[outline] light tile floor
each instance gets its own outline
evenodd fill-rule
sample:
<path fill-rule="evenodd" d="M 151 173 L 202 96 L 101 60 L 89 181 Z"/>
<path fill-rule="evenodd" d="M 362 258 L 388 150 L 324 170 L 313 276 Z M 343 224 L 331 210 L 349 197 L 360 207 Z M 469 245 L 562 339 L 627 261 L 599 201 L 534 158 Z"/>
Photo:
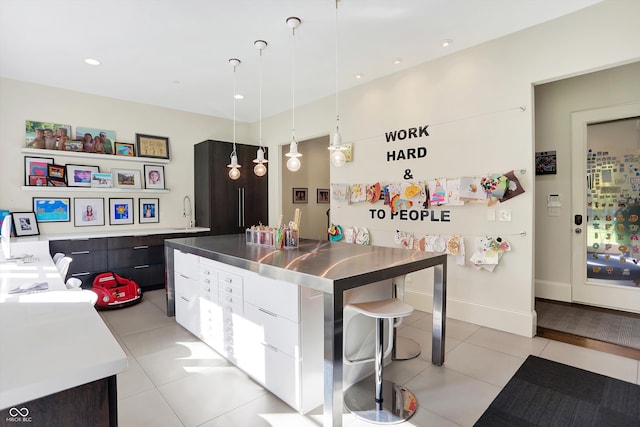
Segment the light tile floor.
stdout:
<path fill-rule="evenodd" d="M 175 426 L 232 427 L 316 427 L 322 425 L 322 406 L 305 416 L 297 413 L 248 377 L 166 315 L 164 290 L 146 292 L 141 303 L 121 310 L 99 312 L 129 357 L 129 369 L 117 377 L 119 422 L 120 427 L 171 427 Z M 531 339 L 451 319 L 447 319 L 445 364 L 440 367 L 431 364 L 431 314 L 417 311 L 404 321 L 398 334 L 418 340 L 423 352 L 418 358 L 407 361 L 397 361 L 385 368 L 385 378 L 407 386 L 415 394 L 420 408 L 409 421 L 398 425 L 403 427 L 416 426 L 472 426 L 530 353 L 535 355 L 631 382 L 640 384 L 640 362 L 635 360 L 535 337 Z M 347 427 L 373 426 L 344 413 L 343 425 Z"/>

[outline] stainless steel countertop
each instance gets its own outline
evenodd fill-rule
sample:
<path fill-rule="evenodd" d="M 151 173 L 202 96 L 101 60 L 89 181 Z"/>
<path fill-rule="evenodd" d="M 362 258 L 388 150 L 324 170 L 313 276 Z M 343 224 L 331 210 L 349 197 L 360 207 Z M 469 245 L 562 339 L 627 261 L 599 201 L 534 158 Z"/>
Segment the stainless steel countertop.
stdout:
<path fill-rule="evenodd" d="M 365 246 L 345 243 L 302 239 L 298 248 L 277 250 L 262 246 L 246 244 L 244 234 L 194 237 L 165 240 L 165 246 L 177 249 L 237 267 L 252 271 L 264 276 L 293 283 L 327 293 L 341 292 L 347 289 L 391 278 L 438 265 L 446 265 L 446 254 L 438 254 L 406 249 L 375 246 Z"/>

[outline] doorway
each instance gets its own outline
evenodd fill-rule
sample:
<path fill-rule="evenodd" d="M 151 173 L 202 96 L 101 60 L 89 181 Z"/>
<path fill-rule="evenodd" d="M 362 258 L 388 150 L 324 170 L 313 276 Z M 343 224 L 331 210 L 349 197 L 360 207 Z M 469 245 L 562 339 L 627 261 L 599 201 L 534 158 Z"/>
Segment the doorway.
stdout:
<path fill-rule="evenodd" d="M 640 313 L 640 107 L 640 103 L 620 106 L 583 111 L 572 113 L 572 200 L 573 222 L 571 274 L 572 301 L 590 305 Z"/>
<path fill-rule="evenodd" d="M 283 222 L 287 223 L 294 218 L 295 210 L 299 209 L 301 215 L 300 226 L 300 238 L 327 240 L 327 211 L 330 206 L 330 166 L 328 146 L 329 146 L 329 135 L 298 142 L 298 152 L 302 154 L 300 170 L 293 172 L 289 171 L 284 161 L 282 167 L 282 202 L 281 211 L 283 215 Z M 283 153 L 288 152 L 288 146 L 282 146 Z"/>

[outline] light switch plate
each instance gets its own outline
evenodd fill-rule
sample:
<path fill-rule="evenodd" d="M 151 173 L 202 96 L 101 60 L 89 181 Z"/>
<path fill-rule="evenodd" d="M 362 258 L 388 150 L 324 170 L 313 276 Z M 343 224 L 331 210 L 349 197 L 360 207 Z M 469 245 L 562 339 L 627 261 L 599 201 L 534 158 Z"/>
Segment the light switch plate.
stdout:
<path fill-rule="evenodd" d="M 492 221 L 496 221 L 496 214 L 495 209 L 488 209 L 487 212 L 487 221 L 494 222 Z"/>
<path fill-rule="evenodd" d="M 511 210 L 507 209 L 500 209 L 498 212 L 498 221 L 509 222 L 512 220 L 511 217 Z"/>

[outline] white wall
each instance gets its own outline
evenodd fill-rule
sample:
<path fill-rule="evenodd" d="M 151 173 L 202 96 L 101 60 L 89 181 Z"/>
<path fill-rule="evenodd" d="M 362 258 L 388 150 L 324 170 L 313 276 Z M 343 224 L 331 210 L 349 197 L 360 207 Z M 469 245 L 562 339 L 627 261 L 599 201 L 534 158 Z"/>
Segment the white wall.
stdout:
<path fill-rule="evenodd" d="M 123 101 L 0 78 L 0 127 L 2 131 L 0 163 L 0 209 L 32 211 L 32 197 L 104 197 L 107 210 L 109 197 L 158 197 L 160 201 L 160 224 L 138 224 L 137 200 L 134 200 L 135 212 L 135 225 L 109 226 L 108 216 L 104 226 L 75 228 L 72 221 L 67 223 L 40 223 L 40 234 L 104 231 L 115 228 L 120 231 L 130 228 L 165 228 L 184 227 L 186 222 L 182 215 L 183 197 L 189 195 L 193 203 L 193 145 L 206 139 L 214 139 L 231 141 L 233 137 L 233 122 L 229 120 Z M 19 150 L 25 146 L 25 120 L 32 120 L 71 125 L 74 133 L 76 126 L 114 130 L 119 142 L 135 143 L 135 134 L 139 133 L 169 137 L 171 161 L 164 166 L 166 187 L 170 189 L 169 193 L 137 193 L 79 192 L 69 188 L 66 192 L 20 191 L 24 181 L 24 156 Z M 143 163 L 137 163 L 112 160 L 115 156 L 105 156 L 105 160 L 100 159 L 60 158 L 55 160 L 62 163 L 96 165 L 106 172 L 112 168 L 143 169 Z M 237 142 L 251 143 L 248 139 L 248 124 L 239 123 L 237 127 Z M 42 157 L 50 157 L 56 153 L 52 150 L 42 150 Z"/>
<path fill-rule="evenodd" d="M 513 247 L 493 273 L 449 264 L 448 314 L 452 317 L 527 336 L 535 334 L 534 289 L 534 201 L 532 84 L 604 68 L 640 57 L 640 28 L 635 17 L 640 16 L 640 1 L 608 1 L 576 13 L 350 90 L 340 94 L 341 124 L 344 142 L 354 144 L 354 162 L 341 169 L 331 169 L 331 181 L 337 183 L 402 182 L 405 169 L 411 169 L 415 179 L 464 176 L 523 169 L 527 171 L 520 180 L 527 193 L 500 206 L 511 210 L 513 222 L 487 222 L 487 206 L 451 207 L 451 223 L 427 223 L 391 220 L 371 220 L 367 204 L 352 205 L 332 203 L 332 220 L 338 224 L 369 227 L 374 245 L 394 246 L 393 233 L 397 229 L 419 233 L 441 234 L 460 233 L 464 235 L 468 259 L 472 252 L 475 237 L 487 234 L 505 236 Z M 429 124 L 430 136 L 421 140 L 395 144 L 399 147 L 427 146 L 429 155 L 424 159 L 399 162 L 387 162 L 384 154 L 389 147 L 384 137 L 386 131 Z M 332 128 L 333 102 L 328 98 L 319 102 L 296 108 L 296 133 L 300 140 L 329 133 Z M 283 114 L 263 121 L 263 135 L 272 147 L 286 143 L 289 126 L 288 115 Z M 430 307 L 431 290 L 420 285 L 424 277 L 418 274 L 409 285 L 413 304 L 422 309 Z M 279 182 L 270 182 L 270 193 L 279 188 Z"/>

